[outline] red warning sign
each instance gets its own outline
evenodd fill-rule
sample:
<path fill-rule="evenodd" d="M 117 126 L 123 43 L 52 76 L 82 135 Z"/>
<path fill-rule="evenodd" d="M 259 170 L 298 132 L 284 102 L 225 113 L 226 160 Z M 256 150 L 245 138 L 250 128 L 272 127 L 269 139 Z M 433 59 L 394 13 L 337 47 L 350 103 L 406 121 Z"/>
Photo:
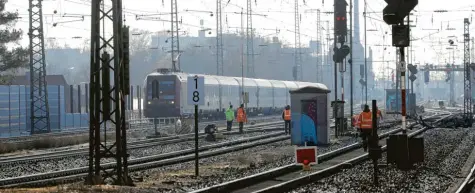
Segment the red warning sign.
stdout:
<path fill-rule="evenodd" d="M 295 151 L 296 163 L 296 164 L 301 165 L 307 165 L 308 162 L 310 165 L 314 164 L 318 164 L 317 151 L 317 147 L 315 146 L 305 146 L 303 147 L 296 147 Z"/>

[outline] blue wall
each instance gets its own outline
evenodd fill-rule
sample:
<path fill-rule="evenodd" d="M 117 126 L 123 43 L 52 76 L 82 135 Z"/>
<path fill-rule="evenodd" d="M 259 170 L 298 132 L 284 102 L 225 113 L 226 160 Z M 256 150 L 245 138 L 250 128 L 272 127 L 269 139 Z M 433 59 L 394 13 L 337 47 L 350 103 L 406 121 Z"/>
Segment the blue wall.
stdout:
<path fill-rule="evenodd" d="M 0 137 L 4 137 L 24 135 L 30 135 L 30 112 L 31 114 L 30 105 L 30 86 L 20 85 L 7 86 L 3 85 L 0 88 Z M 56 85 L 47 85 L 48 94 L 48 98 L 50 117 L 50 127 L 53 132 L 58 132 L 63 130 L 82 127 L 86 127 L 88 124 L 88 115 L 85 113 L 66 113 L 65 110 L 64 87 Z"/>

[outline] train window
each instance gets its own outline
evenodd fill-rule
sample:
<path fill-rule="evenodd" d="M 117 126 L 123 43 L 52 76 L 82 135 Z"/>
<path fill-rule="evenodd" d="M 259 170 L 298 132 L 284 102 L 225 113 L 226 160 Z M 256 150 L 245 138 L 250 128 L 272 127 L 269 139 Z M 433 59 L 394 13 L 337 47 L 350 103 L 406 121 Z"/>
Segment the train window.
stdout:
<path fill-rule="evenodd" d="M 157 80 L 154 80 L 152 83 L 152 99 L 158 99 L 159 97 L 159 84 Z"/>

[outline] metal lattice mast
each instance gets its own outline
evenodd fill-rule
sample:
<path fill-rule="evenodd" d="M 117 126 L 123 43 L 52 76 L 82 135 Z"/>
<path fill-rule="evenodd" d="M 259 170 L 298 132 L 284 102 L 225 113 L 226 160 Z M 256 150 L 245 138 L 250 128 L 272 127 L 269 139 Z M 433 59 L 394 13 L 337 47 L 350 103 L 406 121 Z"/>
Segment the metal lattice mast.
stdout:
<path fill-rule="evenodd" d="M 127 162 L 126 132 L 125 115 L 125 103 L 124 99 L 128 93 L 129 89 L 128 82 L 128 68 L 123 64 L 128 64 L 128 57 L 123 50 L 129 50 L 122 40 L 124 33 L 128 38 L 128 28 L 122 29 L 122 0 L 109 0 L 112 4 L 112 8 L 104 7 L 106 0 L 92 0 L 91 11 L 91 46 L 90 83 L 89 118 L 90 122 L 89 161 L 89 169 L 86 183 L 91 184 L 102 184 L 111 179 L 115 184 L 122 185 L 130 184 L 132 180 L 128 177 Z M 101 131 L 107 128 L 115 128 L 115 139 L 112 140 L 103 135 L 101 139 L 101 132 Z M 102 165 L 105 159 L 115 158 L 116 165 L 111 172 Z"/>
<path fill-rule="evenodd" d="M 471 79 L 470 70 L 471 72 L 470 65 L 470 40 L 469 27 L 470 23 L 468 18 L 465 18 L 464 21 L 464 113 L 465 117 L 469 119 L 471 123 L 472 117 L 472 110 L 471 91 Z"/>
<path fill-rule="evenodd" d="M 471 59 L 475 59 L 475 40 L 473 36 L 471 39 Z"/>
<path fill-rule="evenodd" d="M 171 35 L 172 33 L 171 40 L 171 51 L 172 65 L 172 69 L 174 72 L 181 71 L 179 59 L 180 50 L 179 47 L 179 31 L 178 22 L 177 0 L 171 0 Z"/>
<path fill-rule="evenodd" d="M 217 0 L 216 17 L 217 22 L 216 25 L 217 25 L 216 30 L 216 35 L 217 61 L 217 75 L 224 75 L 224 71 L 223 67 L 224 63 L 223 49 L 222 24 L 222 0 Z"/>
<path fill-rule="evenodd" d="M 251 0 L 247 0 L 247 13 L 246 11 L 247 19 L 246 35 L 247 43 L 247 77 L 251 78 L 255 77 L 254 66 L 254 42 L 253 44 L 254 36 L 254 32 L 252 25 L 252 4 Z"/>
<path fill-rule="evenodd" d="M 295 32 L 295 61 L 296 75 L 295 80 L 300 81 L 302 80 L 303 76 L 302 68 L 301 63 L 301 53 L 300 30 L 300 17 L 298 6 L 298 1 L 300 0 L 295 0 L 294 14 L 295 24 L 294 22 Z"/>
<path fill-rule="evenodd" d="M 323 81 L 322 78 L 323 75 L 322 70 L 323 63 L 321 62 L 323 61 L 322 58 L 323 57 L 322 52 L 322 34 L 321 17 L 321 13 L 319 9 L 317 9 L 317 40 L 318 44 L 317 53 L 317 82 L 321 82 Z"/>
<path fill-rule="evenodd" d="M 29 49 L 30 60 L 30 116 L 31 134 L 34 134 L 50 132 L 50 124 L 48 98 L 46 78 L 45 58 L 43 26 L 42 7 L 42 0 L 29 0 L 29 28 L 30 50 Z"/>

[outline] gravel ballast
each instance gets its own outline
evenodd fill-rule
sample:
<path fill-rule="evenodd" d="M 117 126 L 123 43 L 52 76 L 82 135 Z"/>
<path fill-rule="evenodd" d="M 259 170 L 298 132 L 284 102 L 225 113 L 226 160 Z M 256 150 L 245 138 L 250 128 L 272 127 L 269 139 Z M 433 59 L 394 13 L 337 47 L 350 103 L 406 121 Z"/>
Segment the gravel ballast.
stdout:
<path fill-rule="evenodd" d="M 294 163 L 294 148 L 290 144 L 290 140 L 277 142 L 262 146 L 255 147 L 248 149 L 200 160 L 200 177 L 194 178 L 194 162 L 188 162 L 181 164 L 133 173 L 132 176 L 136 178 L 144 178 L 144 182 L 138 183 L 138 187 L 143 187 L 152 188 L 161 192 L 188 192 L 193 190 L 215 185 L 228 181 L 247 176 L 263 172 L 278 167 Z M 359 139 L 351 137 L 342 137 L 339 141 L 327 147 L 318 148 L 319 153 L 323 153 L 343 147 L 358 141 Z"/>
<path fill-rule="evenodd" d="M 407 192 L 445 192 L 449 186 L 453 183 L 471 152 L 474 146 L 473 141 L 475 138 L 475 131 L 468 129 L 435 129 L 427 131 L 423 134 L 424 138 L 425 154 L 425 163 L 419 164 L 413 170 L 405 172 L 398 170 L 392 166 L 385 168 L 380 168 L 379 183 L 380 187 L 374 187 L 372 181 L 373 167 L 371 161 L 366 162 L 332 176 L 293 191 L 291 193 L 316 192 Z M 381 163 L 386 163 L 386 157 L 384 154 Z"/>
<path fill-rule="evenodd" d="M 88 165 L 87 156 L 77 156 L 75 157 L 71 157 L 46 161 L 42 161 L 33 163 L 21 163 L 17 164 L 0 166 L 0 178 L 6 178 L 15 177 L 33 174 L 37 173 L 41 173 L 64 170 L 74 168 L 83 167 Z M 129 151 L 130 159 L 138 158 L 146 156 L 154 155 L 187 149 L 194 148 L 194 141 L 186 141 L 184 142 L 165 145 L 155 146 L 144 148 L 136 149 Z M 226 139 L 219 141 L 222 142 L 231 141 L 261 135 L 268 134 L 272 132 L 253 132 L 255 133 L 250 133 L 238 135 L 232 135 L 226 136 Z M 202 146 L 212 144 L 211 142 L 208 142 L 200 138 L 199 144 Z M 103 162 L 114 161 L 113 159 L 109 159 Z"/>

